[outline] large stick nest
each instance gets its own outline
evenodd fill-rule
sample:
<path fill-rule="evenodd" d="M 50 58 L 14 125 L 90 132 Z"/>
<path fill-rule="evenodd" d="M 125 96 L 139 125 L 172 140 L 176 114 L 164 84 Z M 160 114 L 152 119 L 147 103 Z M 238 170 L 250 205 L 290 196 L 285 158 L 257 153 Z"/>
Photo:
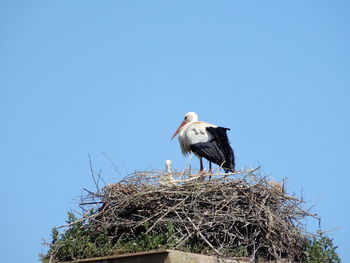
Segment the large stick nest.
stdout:
<path fill-rule="evenodd" d="M 175 172 L 169 174 L 164 171 L 155 171 L 137 172 L 128 176 L 118 183 L 109 185 L 95 193 L 89 192 L 80 205 L 87 211 L 92 203 L 99 203 L 98 209 L 88 217 L 88 226 L 95 230 L 108 229 L 109 234 L 116 242 L 124 237 L 137 238 L 142 232 L 152 235 L 167 232 L 167 225 L 172 224 L 175 241 L 170 248 L 189 250 L 192 246 L 204 248 L 201 252 L 223 256 L 228 256 L 233 249 L 244 248 L 252 256 L 261 256 L 268 259 L 280 259 L 299 260 L 302 254 L 305 237 L 305 218 L 313 215 L 302 209 L 303 199 L 287 194 L 284 189 L 284 185 L 270 180 L 266 177 L 260 175 L 259 169 L 227 174 L 213 173 L 209 182 L 209 174 L 193 175 L 189 171 Z"/>

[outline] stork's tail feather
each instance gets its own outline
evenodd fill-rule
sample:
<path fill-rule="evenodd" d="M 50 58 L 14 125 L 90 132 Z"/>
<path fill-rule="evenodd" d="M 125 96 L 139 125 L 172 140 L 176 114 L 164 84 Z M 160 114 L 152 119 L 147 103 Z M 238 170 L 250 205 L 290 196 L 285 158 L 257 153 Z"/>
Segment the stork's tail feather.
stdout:
<path fill-rule="evenodd" d="M 213 140 L 217 141 L 217 143 L 220 149 L 221 149 L 224 156 L 224 160 L 225 160 L 222 165 L 222 167 L 226 173 L 233 172 L 235 171 L 235 158 L 234 153 L 230 145 L 230 143 L 227 134 L 227 130 L 231 130 L 229 128 L 219 127 L 214 128 L 212 127 L 207 127 L 207 130 L 212 134 L 214 139 Z"/>
<path fill-rule="evenodd" d="M 222 165 L 223 170 L 224 168 L 225 173 L 231 173 L 235 172 L 235 165 L 234 158 L 234 154 L 232 154 L 232 158 L 231 161 L 233 162 L 229 162 L 227 166 L 226 164 L 225 166 L 226 162 Z"/>

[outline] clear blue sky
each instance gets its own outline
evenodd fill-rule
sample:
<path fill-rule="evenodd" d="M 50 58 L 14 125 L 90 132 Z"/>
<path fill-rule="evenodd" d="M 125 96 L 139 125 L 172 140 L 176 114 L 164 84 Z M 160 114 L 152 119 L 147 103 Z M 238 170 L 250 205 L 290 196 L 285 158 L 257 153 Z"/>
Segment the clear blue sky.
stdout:
<path fill-rule="evenodd" d="M 231 128 L 229 135 L 237 156 L 237 169 L 263 165 L 263 172 L 277 179 L 288 178 L 288 191 L 299 195 L 302 191 L 309 204 L 316 204 L 313 211 L 321 216 L 323 230 L 330 230 L 344 262 L 349 262 L 349 210 L 350 86 L 350 1 L 150 1 L 92 1 L 88 0 L 32 1 L 1 0 L 0 5 L 0 144 L 1 184 L 0 249 L 3 263 L 37 262 L 43 238 L 49 238 L 52 227 L 64 224 L 67 210 L 77 209 L 77 199 L 83 188 L 94 189 L 89 169 L 88 153 L 96 170 L 102 169 L 102 175 L 107 183 L 115 182 L 128 173 L 148 168 L 163 169 L 165 159 L 172 159 L 176 168 L 182 169 L 187 161 L 181 154 L 177 140 L 169 140 L 187 111 L 196 111 L 202 120 Z M 102 153 L 107 153 L 117 166 L 119 174 Z M 193 157 L 191 165 L 198 168 L 198 161 Z"/>

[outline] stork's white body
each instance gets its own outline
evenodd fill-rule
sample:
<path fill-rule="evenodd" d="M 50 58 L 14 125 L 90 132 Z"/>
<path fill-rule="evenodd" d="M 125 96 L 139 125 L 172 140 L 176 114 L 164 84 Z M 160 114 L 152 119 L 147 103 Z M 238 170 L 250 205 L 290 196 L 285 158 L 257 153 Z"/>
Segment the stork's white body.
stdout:
<path fill-rule="evenodd" d="M 196 122 L 191 122 L 184 126 L 182 128 L 179 132 L 179 140 L 182 153 L 186 156 L 192 152 L 189 146 L 198 143 L 204 143 L 209 141 L 212 139 L 212 135 L 205 129 L 208 127 L 212 127 L 216 128 L 217 126 L 205 122 L 199 121 L 194 121 Z"/>

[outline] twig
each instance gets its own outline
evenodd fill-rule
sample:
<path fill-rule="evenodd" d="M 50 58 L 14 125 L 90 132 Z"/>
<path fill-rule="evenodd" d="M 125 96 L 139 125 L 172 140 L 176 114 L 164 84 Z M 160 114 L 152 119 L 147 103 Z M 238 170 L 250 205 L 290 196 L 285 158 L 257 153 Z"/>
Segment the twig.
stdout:
<path fill-rule="evenodd" d="M 196 231 L 205 242 L 206 243 L 219 255 L 220 255 L 220 252 L 206 239 L 198 228 L 188 216 L 187 218 L 191 223 Z"/>

